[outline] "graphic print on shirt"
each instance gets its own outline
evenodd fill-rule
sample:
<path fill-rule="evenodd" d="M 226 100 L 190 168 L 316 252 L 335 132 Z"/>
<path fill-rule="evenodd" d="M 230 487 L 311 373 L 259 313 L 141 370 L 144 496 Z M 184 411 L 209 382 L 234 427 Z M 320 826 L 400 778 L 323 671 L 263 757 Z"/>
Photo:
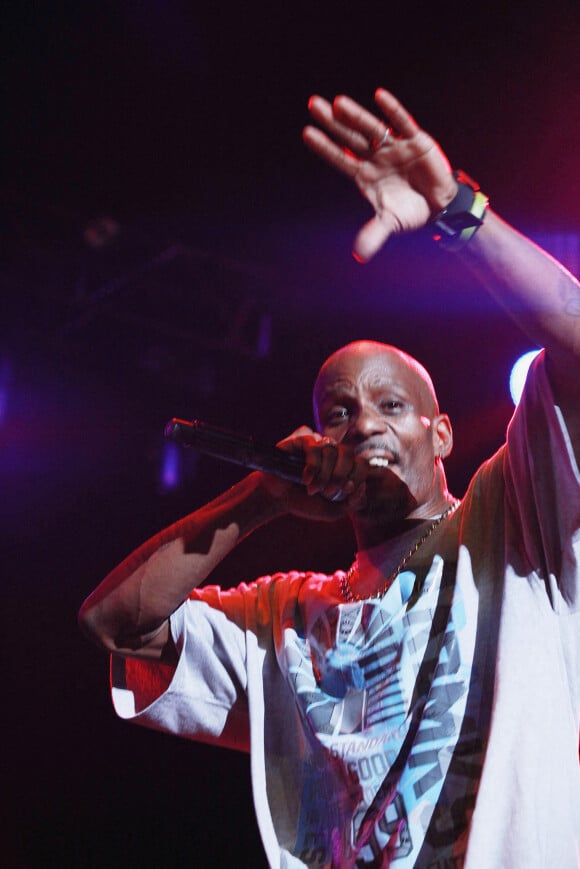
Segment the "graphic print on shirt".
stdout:
<path fill-rule="evenodd" d="M 436 557 L 415 601 L 409 604 L 416 576 L 410 572 L 403 573 L 384 597 L 330 607 L 319 616 L 303 638 L 294 629 L 286 629 L 285 656 L 287 671 L 307 733 L 316 743 L 305 758 L 307 783 L 302 798 L 299 831 L 294 853 L 311 867 L 354 866 L 412 866 L 423 841 L 461 730 L 470 679 L 473 645 L 462 602 L 452 582 L 442 582 L 443 562 Z"/>

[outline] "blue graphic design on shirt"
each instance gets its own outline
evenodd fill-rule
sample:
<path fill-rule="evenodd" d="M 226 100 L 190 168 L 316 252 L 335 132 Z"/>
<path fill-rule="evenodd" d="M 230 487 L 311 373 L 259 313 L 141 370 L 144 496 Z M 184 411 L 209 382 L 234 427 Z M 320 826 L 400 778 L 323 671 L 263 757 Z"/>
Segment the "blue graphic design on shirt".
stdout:
<path fill-rule="evenodd" d="M 461 654 L 459 638 L 467 630 L 463 605 L 452 581 L 442 585 L 443 561 L 436 557 L 416 599 L 411 601 L 416 575 L 406 571 L 383 598 L 328 607 L 316 620 L 304 638 L 291 629 L 286 629 L 285 656 L 287 671 L 311 746 L 305 757 L 306 768 L 298 835 L 294 853 L 310 867 L 385 866 L 396 860 L 399 867 L 412 866 L 425 838 L 462 725 L 470 677 L 473 642 L 468 635 Z"/>

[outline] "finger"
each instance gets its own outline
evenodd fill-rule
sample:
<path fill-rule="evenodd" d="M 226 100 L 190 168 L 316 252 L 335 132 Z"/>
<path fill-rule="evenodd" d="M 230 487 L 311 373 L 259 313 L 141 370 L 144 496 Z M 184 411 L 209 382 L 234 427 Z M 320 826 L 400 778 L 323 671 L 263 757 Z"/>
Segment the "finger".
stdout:
<path fill-rule="evenodd" d="M 359 162 L 358 158 L 352 153 L 346 151 L 334 142 L 322 131 L 314 127 L 307 126 L 303 132 L 303 140 L 309 148 L 331 166 L 350 178 L 354 178 L 358 172 Z"/>
<path fill-rule="evenodd" d="M 357 510 L 365 505 L 367 494 L 366 480 L 369 472 L 369 465 L 365 460 L 356 459 L 349 477 L 348 483 L 343 489 L 343 493 L 347 498 L 342 502 L 347 511 Z"/>
<path fill-rule="evenodd" d="M 367 497 L 366 484 L 364 481 L 354 491 L 348 498 L 344 505 L 348 511 L 356 511 L 361 509 L 365 506 Z"/>
<path fill-rule="evenodd" d="M 383 114 L 397 131 L 399 135 L 405 138 L 411 138 L 420 128 L 412 116 L 403 106 L 395 96 L 385 89 L 379 88 L 375 93 L 375 102 Z"/>
<path fill-rule="evenodd" d="M 383 139 L 386 129 L 385 123 L 349 97 L 342 95 L 335 99 L 332 107 L 334 117 L 337 122 L 361 135 L 365 140 L 367 149 Z M 394 128 L 394 123 L 389 125 Z"/>
<path fill-rule="evenodd" d="M 332 105 L 326 100 L 316 95 L 311 97 L 308 106 L 311 115 L 313 119 L 330 133 L 334 139 L 339 141 L 344 146 L 355 153 L 367 155 L 369 144 L 367 139 L 355 130 L 339 122 L 335 116 Z"/>
<path fill-rule="evenodd" d="M 367 262 L 374 257 L 386 242 L 390 235 L 396 231 L 396 221 L 391 215 L 386 214 L 380 217 L 376 216 L 363 226 L 356 237 L 353 248 L 353 255 L 356 260 L 362 263 Z"/>
<path fill-rule="evenodd" d="M 321 493 L 325 489 L 332 477 L 338 454 L 338 446 L 328 438 L 323 437 L 319 441 L 305 445 L 304 451 L 305 459 L 305 467 L 302 479 L 310 495 Z"/>
<path fill-rule="evenodd" d="M 355 459 L 352 448 L 343 446 L 336 443 L 329 438 L 323 437 L 319 443 L 310 445 L 306 451 L 307 473 L 303 476 L 303 480 L 307 481 L 307 490 L 310 495 L 321 494 L 326 498 L 333 500 L 341 496 L 345 498 L 352 493 L 366 475 L 365 471 Z"/>
<path fill-rule="evenodd" d="M 334 502 L 345 502 L 360 489 L 364 488 L 364 484 L 369 472 L 368 462 L 355 458 L 352 448 L 331 443 L 328 448 L 336 450 L 336 457 L 331 470 L 332 461 L 326 468 L 322 468 L 320 478 L 316 482 L 318 493 Z M 327 482 L 323 485 L 324 476 L 328 477 Z"/>
<path fill-rule="evenodd" d="M 316 440 L 320 440 L 321 436 L 311 428 L 305 425 L 298 428 L 287 437 L 279 441 L 276 446 L 288 452 L 299 453 L 303 451 L 303 445 L 298 439 L 306 437 L 312 438 Z"/>
<path fill-rule="evenodd" d="M 358 469 L 351 449 L 347 449 L 339 446 L 336 451 L 336 457 L 333 468 L 327 483 L 321 490 L 321 494 L 333 501 L 338 500 L 344 500 L 353 493 L 356 487 L 360 483 L 357 473 Z"/>

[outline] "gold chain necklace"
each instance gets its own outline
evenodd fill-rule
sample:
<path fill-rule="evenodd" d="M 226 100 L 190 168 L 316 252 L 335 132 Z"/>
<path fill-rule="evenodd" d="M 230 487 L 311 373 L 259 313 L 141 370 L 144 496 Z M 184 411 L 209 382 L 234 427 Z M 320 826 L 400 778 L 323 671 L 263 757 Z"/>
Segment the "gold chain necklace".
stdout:
<path fill-rule="evenodd" d="M 361 597 L 352 590 L 352 581 L 359 573 L 358 559 L 355 560 L 349 569 L 340 580 L 340 593 L 347 603 L 358 602 L 365 599 L 380 598 L 384 596 L 393 582 L 420 548 L 440 524 L 458 508 L 460 501 L 456 500 L 439 516 L 435 519 L 421 537 L 417 540 L 385 582 L 380 587 L 375 593 Z"/>

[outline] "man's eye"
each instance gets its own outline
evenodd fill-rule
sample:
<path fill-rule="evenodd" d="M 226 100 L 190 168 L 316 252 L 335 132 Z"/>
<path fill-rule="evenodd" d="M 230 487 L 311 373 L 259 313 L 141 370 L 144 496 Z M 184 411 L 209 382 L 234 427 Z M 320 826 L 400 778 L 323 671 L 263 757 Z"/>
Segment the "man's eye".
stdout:
<path fill-rule="evenodd" d="M 347 408 L 343 407 L 338 407 L 332 409 L 328 411 L 325 417 L 327 424 L 337 424 L 349 418 L 349 412 Z"/>
<path fill-rule="evenodd" d="M 398 412 L 402 410 L 404 406 L 403 402 L 397 399 L 390 399 L 386 400 L 383 400 L 380 404 L 381 409 L 387 412 Z"/>

